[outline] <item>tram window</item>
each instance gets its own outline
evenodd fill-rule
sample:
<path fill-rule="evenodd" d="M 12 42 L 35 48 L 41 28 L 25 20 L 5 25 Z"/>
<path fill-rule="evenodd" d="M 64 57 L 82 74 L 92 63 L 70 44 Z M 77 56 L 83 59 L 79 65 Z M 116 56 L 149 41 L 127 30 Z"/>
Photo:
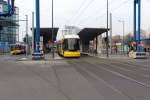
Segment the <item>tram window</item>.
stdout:
<path fill-rule="evenodd" d="M 63 48 L 64 50 L 68 50 L 68 40 L 66 38 L 63 43 Z"/>
<path fill-rule="evenodd" d="M 77 39 L 65 39 L 64 42 L 63 46 L 64 50 L 79 50 L 79 40 Z"/>
<path fill-rule="evenodd" d="M 80 40 L 76 40 L 74 46 L 75 49 L 77 50 L 81 49 L 80 48 L 79 44 L 80 46 L 79 41 Z"/>

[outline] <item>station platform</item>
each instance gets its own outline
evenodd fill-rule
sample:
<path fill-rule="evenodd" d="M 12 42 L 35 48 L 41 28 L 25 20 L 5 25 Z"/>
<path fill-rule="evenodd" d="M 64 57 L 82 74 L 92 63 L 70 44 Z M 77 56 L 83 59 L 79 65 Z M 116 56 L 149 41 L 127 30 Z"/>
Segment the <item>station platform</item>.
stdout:
<path fill-rule="evenodd" d="M 44 54 L 44 60 L 43 58 L 44 62 L 46 59 L 46 61 L 51 60 L 61 60 L 63 58 L 61 57 L 57 54 L 55 52 L 54 57 L 55 58 L 53 58 L 51 53 L 46 53 L 48 54 Z M 29 56 L 25 56 L 23 57 L 18 59 L 18 61 L 31 61 L 32 59 L 32 55 L 27 55 Z"/>
<path fill-rule="evenodd" d="M 127 54 L 109 54 L 109 56 L 108 58 L 106 54 L 94 54 L 82 52 L 81 55 L 85 56 L 89 56 L 101 58 L 112 59 L 132 59 L 130 58 L 129 57 Z"/>

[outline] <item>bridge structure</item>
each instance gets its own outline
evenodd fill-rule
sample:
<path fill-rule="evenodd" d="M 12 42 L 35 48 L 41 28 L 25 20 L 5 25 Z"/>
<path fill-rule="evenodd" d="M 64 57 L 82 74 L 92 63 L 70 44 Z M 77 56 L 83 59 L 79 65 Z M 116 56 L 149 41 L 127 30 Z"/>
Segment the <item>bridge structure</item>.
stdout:
<path fill-rule="evenodd" d="M 15 0 L 7 0 L 7 7 L 8 11 L 4 12 L 1 10 L 4 8 L 1 7 L 0 17 L 1 16 L 5 16 L 3 17 L 12 16 L 13 15 L 15 10 L 14 3 Z"/>

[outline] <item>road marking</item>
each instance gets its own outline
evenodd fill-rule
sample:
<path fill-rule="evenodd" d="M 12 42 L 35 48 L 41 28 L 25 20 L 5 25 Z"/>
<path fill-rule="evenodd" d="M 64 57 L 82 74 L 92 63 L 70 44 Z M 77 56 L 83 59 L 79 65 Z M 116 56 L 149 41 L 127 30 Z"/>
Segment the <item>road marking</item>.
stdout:
<path fill-rule="evenodd" d="M 135 73 L 135 71 L 127 69 L 120 67 L 116 67 L 122 70 L 123 71 L 125 71 Z"/>
<path fill-rule="evenodd" d="M 57 65 L 70 65 L 65 61 L 21 61 L 21 63 L 28 65 L 39 65 L 39 66 L 44 65 L 42 66 L 43 68 L 45 64 L 48 65 L 48 64 L 52 66 Z M 36 67 L 38 66 L 36 66 L 34 66 Z M 45 67 L 47 67 L 46 65 Z"/>
<path fill-rule="evenodd" d="M 150 71 L 150 69 L 146 68 L 141 68 L 141 69 L 146 71 Z"/>
<path fill-rule="evenodd" d="M 144 77 L 149 78 L 150 78 L 150 75 L 142 74 Z"/>
<path fill-rule="evenodd" d="M 114 74 L 129 80 L 137 83 L 145 87 L 150 88 L 150 85 L 140 82 L 130 77 L 129 77 L 117 72 L 109 70 L 103 67 L 100 67 L 103 69 Z"/>
<path fill-rule="evenodd" d="M 82 71 L 83 70 L 88 74 L 95 78 L 104 84 L 108 87 L 112 89 L 114 91 L 127 98 L 127 99 L 131 99 L 132 97 L 129 96 L 116 88 L 110 84 L 108 83 L 104 80 L 99 77 L 91 72 L 85 68 L 82 67 Z M 80 68 L 81 68 L 81 67 L 80 66 Z"/>

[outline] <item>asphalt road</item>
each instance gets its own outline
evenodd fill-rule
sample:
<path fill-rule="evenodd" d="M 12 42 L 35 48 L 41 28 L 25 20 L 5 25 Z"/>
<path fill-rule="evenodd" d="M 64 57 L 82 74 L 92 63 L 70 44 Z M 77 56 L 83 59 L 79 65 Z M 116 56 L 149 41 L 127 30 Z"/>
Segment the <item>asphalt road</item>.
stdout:
<path fill-rule="evenodd" d="M 123 61 L 120 57 L 120 59 L 111 60 L 92 58 L 88 57 L 90 58 L 83 58 L 82 61 L 74 60 L 69 63 L 71 63 L 75 66 L 76 70 L 86 78 L 96 89 L 96 90 L 108 100 L 149 100 L 150 96 L 149 94 L 150 92 L 150 61 L 149 59 L 141 60 L 123 59 Z"/>
<path fill-rule="evenodd" d="M 103 59 L 91 57 L 83 57 L 76 59 L 61 59 L 57 60 L 37 61 L 16 61 L 21 57 L 17 56 L 0 56 L 0 100 L 149 100 L 150 96 L 150 59 L 139 60 L 123 59 Z"/>

